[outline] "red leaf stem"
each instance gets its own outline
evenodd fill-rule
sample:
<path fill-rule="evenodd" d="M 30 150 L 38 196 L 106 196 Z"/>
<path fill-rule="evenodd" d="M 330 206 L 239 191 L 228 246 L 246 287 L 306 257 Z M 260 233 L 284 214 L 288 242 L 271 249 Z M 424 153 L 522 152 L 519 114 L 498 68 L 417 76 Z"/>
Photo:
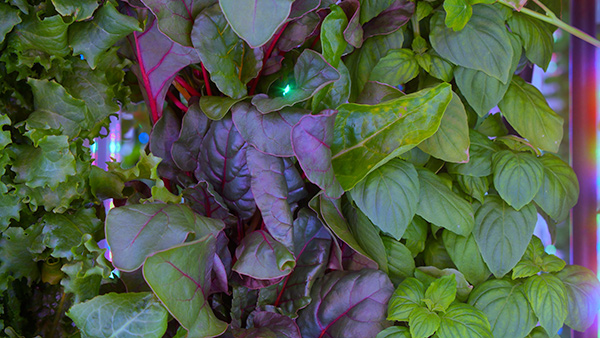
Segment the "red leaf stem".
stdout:
<path fill-rule="evenodd" d="M 180 76 L 179 75 L 175 77 L 175 81 L 176 81 L 183 87 L 193 96 L 199 97 L 202 95 L 196 90 Z"/>
<path fill-rule="evenodd" d="M 185 112 L 189 111 L 188 110 L 188 107 L 187 107 L 174 96 L 170 91 L 167 91 L 167 97 L 180 109 Z"/>
<path fill-rule="evenodd" d="M 212 96 L 212 91 L 211 91 L 209 79 L 208 74 L 202 63 L 201 64 L 202 73 L 204 80 L 205 84 L 207 93 L 207 96 Z"/>
<path fill-rule="evenodd" d="M 150 87 L 150 82 L 148 74 L 146 71 L 140 50 L 140 45 L 138 39 L 138 32 L 133 33 L 135 44 L 135 48 L 136 58 L 137 58 L 145 88 L 147 92 L 148 99 L 150 107 L 152 122 L 154 125 L 160 117 L 159 112 L 158 114 L 157 104 L 153 97 L 150 91 L 151 85 Z"/>
<path fill-rule="evenodd" d="M 263 59 L 263 65 L 259 73 L 255 79 L 253 81 L 250 92 L 249 93 L 250 95 L 254 95 L 258 82 L 259 79 L 263 71 L 266 62 L 270 57 L 279 39 L 289 23 L 290 22 L 286 22 L 275 36 L 268 48 L 266 53 Z"/>

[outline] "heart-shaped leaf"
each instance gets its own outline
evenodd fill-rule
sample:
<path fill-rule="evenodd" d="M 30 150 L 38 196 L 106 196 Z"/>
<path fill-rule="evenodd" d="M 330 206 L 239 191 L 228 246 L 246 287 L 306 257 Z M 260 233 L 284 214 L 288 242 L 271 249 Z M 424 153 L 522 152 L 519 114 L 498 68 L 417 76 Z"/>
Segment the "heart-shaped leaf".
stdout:
<path fill-rule="evenodd" d="M 531 202 L 540 189 L 544 176 L 544 171 L 542 165 L 535 156 L 527 152 L 520 152 L 516 153 L 509 150 L 503 150 L 493 155 L 494 186 L 502 198 L 510 205 L 517 210 Z"/>
<path fill-rule="evenodd" d="M 581 266 L 572 265 L 566 267 L 555 276 L 562 281 L 566 289 L 568 305 L 568 314 L 565 322 L 569 327 L 582 332 L 586 330 L 590 327 L 596 318 L 600 304 L 600 284 L 597 278 L 593 272 Z"/>
<path fill-rule="evenodd" d="M 425 287 L 422 282 L 415 278 L 410 277 L 404 280 L 397 288 L 394 292 L 390 300 L 388 307 L 388 320 L 404 321 L 408 321 L 409 317 L 413 310 L 422 306 L 422 299 L 425 298 Z"/>
<path fill-rule="evenodd" d="M 522 38 L 527 58 L 546 71 L 551 60 L 554 47 L 554 40 L 551 29 L 547 25 L 524 14 L 517 12 L 512 15 L 508 21 L 511 30 Z"/>
<path fill-rule="evenodd" d="M 219 120 L 223 118 L 230 110 L 234 105 L 245 98 L 233 99 L 229 97 L 213 96 L 201 96 L 199 102 L 200 107 L 206 116 L 212 120 Z"/>
<path fill-rule="evenodd" d="M 271 312 L 263 311 L 256 311 L 251 314 L 252 321 L 255 327 L 245 330 L 240 330 L 236 331 L 235 338 L 261 338 L 270 337 L 293 338 L 301 338 L 300 331 L 294 320 L 287 316 Z"/>
<path fill-rule="evenodd" d="M 391 50 L 387 55 L 380 59 L 373 69 L 369 76 L 369 80 L 388 84 L 392 86 L 397 86 L 405 84 L 414 78 L 419 74 L 419 65 L 415 57 L 415 53 L 411 50 L 406 48 Z"/>
<path fill-rule="evenodd" d="M 396 31 L 409 22 L 415 11 L 415 3 L 408 0 L 396 0 L 386 9 L 377 16 L 364 25 L 364 39 L 368 38 L 372 36 L 381 35 L 386 35 Z"/>
<path fill-rule="evenodd" d="M 428 309 L 424 307 L 416 307 L 411 313 L 409 317 L 409 323 L 410 333 L 412 337 L 417 338 L 426 338 L 432 336 L 438 329 L 440 325 L 441 320 L 437 313 Z"/>
<path fill-rule="evenodd" d="M 463 236 L 458 235 L 450 231 L 445 230 L 442 235 L 445 248 L 459 270 L 464 274 L 466 279 L 472 284 L 477 285 L 487 280 L 491 272 L 489 270 L 483 259 L 478 246 L 473 235 Z"/>
<path fill-rule="evenodd" d="M 263 280 L 271 280 L 286 276 L 291 273 L 296 264 L 294 257 L 284 245 L 274 240 L 266 231 L 258 230 L 246 236 L 236 250 L 236 256 L 237 260 L 232 269 L 242 275 L 248 276 L 254 279 Z"/>
<path fill-rule="evenodd" d="M 447 338 L 462 337 L 469 338 L 492 337 L 492 333 L 490 328 L 490 324 L 484 314 L 475 308 L 466 304 L 456 303 L 449 307 L 447 311 L 441 316 L 441 322 L 439 330 L 435 333 L 441 338 Z"/>
<path fill-rule="evenodd" d="M 210 122 L 199 107 L 197 103 L 191 105 L 182 120 L 180 132 L 176 141 L 174 141 L 170 152 L 174 162 L 182 171 L 194 172 L 198 165 L 198 157 L 203 139 L 209 128 Z"/>
<path fill-rule="evenodd" d="M 562 281 L 553 275 L 548 274 L 530 276 L 523 286 L 527 297 L 536 315 L 539 319 L 540 325 L 548 332 L 552 335 L 556 334 L 563 324 L 567 316 L 568 306 L 567 291 Z"/>
<path fill-rule="evenodd" d="M 551 217 L 556 221 L 559 222 L 567 218 L 572 207 L 576 204 L 579 194 L 579 184 L 576 176 L 572 168 L 566 163 L 556 156 L 546 152 L 542 157 L 538 158 L 543 167 L 543 179 L 541 187 L 533 200 Z"/>

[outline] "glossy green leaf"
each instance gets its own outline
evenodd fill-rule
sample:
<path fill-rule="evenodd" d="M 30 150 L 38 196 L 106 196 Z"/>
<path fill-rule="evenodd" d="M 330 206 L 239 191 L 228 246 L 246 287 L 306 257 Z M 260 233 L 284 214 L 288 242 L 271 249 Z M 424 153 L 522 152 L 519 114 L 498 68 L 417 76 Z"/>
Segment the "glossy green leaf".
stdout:
<path fill-rule="evenodd" d="M 13 28 L 16 25 L 22 21 L 20 17 L 20 12 L 18 8 L 13 7 L 8 4 L 0 3 L 0 15 L 3 19 L 0 25 L 0 44 L 4 41 L 5 37 Z"/>
<path fill-rule="evenodd" d="M 504 123 L 504 121 L 501 114 L 495 113 L 497 114 L 491 114 L 487 115 L 485 119 L 481 123 L 481 124 L 474 129 L 479 132 L 489 137 L 494 137 L 505 136 L 508 134 L 508 130 Z"/>
<path fill-rule="evenodd" d="M 396 86 L 404 84 L 418 76 L 419 72 L 419 67 L 413 51 L 409 49 L 404 48 L 391 50 L 388 54 L 381 58 L 372 70 L 369 76 L 369 80 L 388 84 L 392 86 Z"/>
<path fill-rule="evenodd" d="M 469 128 L 466 111 L 458 95 L 453 92 L 453 96 L 442 118 L 440 126 L 436 133 L 419 144 L 419 148 L 430 155 L 448 162 L 464 163 L 469 161 L 469 148 L 470 144 L 469 135 Z"/>
<path fill-rule="evenodd" d="M 512 60 L 513 52 L 510 39 L 502 17 L 495 8 L 487 5 L 478 5 L 473 7 L 472 17 L 462 30 L 454 31 L 444 24 L 445 16 L 443 12 L 436 12 L 431 19 L 431 33 L 430 37 L 433 48 L 444 58 L 460 66 L 482 71 L 504 83 L 508 82 L 511 77 L 510 70 L 511 64 L 505 60 Z"/>
<path fill-rule="evenodd" d="M 2 265 L 0 265 L 0 290 L 6 290 L 8 282 L 25 277 L 29 285 L 40 277 L 40 269 L 36 261 L 37 254 L 32 253 L 32 247 L 39 244 L 42 227 L 38 225 L 32 225 L 25 229 L 18 227 L 10 227 L 2 233 L 0 240 L 0 257 L 2 257 Z"/>
<path fill-rule="evenodd" d="M 463 29 L 470 19 L 472 15 L 473 9 L 470 2 L 467 0 L 449 0 L 444 2 L 443 6 L 446 13 L 445 24 L 447 27 L 451 28 L 455 31 L 459 31 Z"/>
<path fill-rule="evenodd" d="M 563 136 L 563 118 L 558 115 L 551 109 L 540 91 L 530 84 L 525 82 L 521 77 L 514 76 L 506 94 L 502 100 L 498 105 L 503 115 L 519 134 L 528 140 L 532 145 L 546 151 L 557 152 Z"/>
<path fill-rule="evenodd" d="M 360 24 L 364 24 L 378 15 L 390 6 L 395 1 L 391 0 L 367 0 L 361 2 L 360 11 Z"/>
<path fill-rule="evenodd" d="M 236 103 L 240 102 L 244 98 L 237 99 L 233 99 L 229 97 L 211 96 L 201 96 L 199 101 L 199 105 L 202 111 L 206 116 L 212 120 L 219 120 L 223 118 L 230 110 Z"/>
<path fill-rule="evenodd" d="M 547 274 L 530 276 L 523 286 L 527 297 L 542 327 L 551 334 L 555 334 L 562 326 L 567 316 L 568 306 L 567 291 L 562 281 L 553 275 Z"/>
<path fill-rule="evenodd" d="M 405 245 L 394 239 L 386 236 L 382 236 L 382 240 L 386 250 L 388 265 L 388 275 L 394 284 L 397 285 L 406 278 L 413 276 L 415 266 L 415 262 L 409 249 Z"/>
<path fill-rule="evenodd" d="M 425 296 L 425 287 L 422 282 L 415 278 L 410 277 L 406 279 L 397 287 L 389 301 L 388 308 L 388 320 L 403 321 L 408 321 L 410 315 L 413 310 L 422 306 L 422 300 Z"/>
<path fill-rule="evenodd" d="M 477 285 L 487 280 L 491 272 L 489 270 L 483 259 L 478 246 L 472 234 L 470 234 L 466 237 L 458 235 L 445 229 L 442 234 L 445 247 L 452 260 L 459 270 L 464 274 L 466 279 L 472 284 Z"/>
<path fill-rule="evenodd" d="M 349 70 L 343 62 L 340 62 L 336 68 L 340 75 L 340 78 L 333 83 L 325 87 L 315 94 L 312 101 L 312 108 L 313 112 L 319 112 L 328 109 L 335 109 L 341 105 L 348 102 L 350 96 L 351 84 L 351 80 Z"/>
<path fill-rule="evenodd" d="M 332 66 L 337 68 L 344 51 L 348 44 L 344 39 L 344 31 L 348 24 L 348 19 L 342 8 L 336 5 L 331 6 L 331 11 L 323 21 L 321 25 L 321 43 L 323 56 Z"/>
<path fill-rule="evenodd" d="M 492 337 L 492 333 L 490 328 L 490 324 L 484 314 L 478 310 L 466 304 L 454 303 L 441 317 L 441 323 L 436 335 L 440 338 L 453 338 L 457 337 L 472 338 L 477 338 Z"/>
<path fill-rule="evenodd" d="M 443 227 L 457 234 L 465 236 L 470 234 L 474 226 L 473 210 L 470 204 L 448 188 L 440 177 L 429 171 L 424 169 L 418 169 L 420 186 L 420 196 L 417 210 L 417 214 L 429 222 L 441 227 Z"/>
<path fill-rule="evenodd" d="M 169 248 L 184 242 L 190 233 L 194 233 L 196 238 L 201 238 L 207 235 L 218 233 L 224 226 L 222 221 L 208 218 L 197 215 L 188 207 L 184 205 L 160 204 L 152 204 L 130 205 L 112 209 L 107 216 L 106 223 L 106 238 L 111 248 L 113 255 L 113 265 L 123 271 L 133 271 L 141 266 L 145 258 L 155 252 Z M 125 223 L 128 227 L 122 227 Z"/>
<path fill-rule="evenodd" d="M 380 332 L 375 338 L 411 338 L 409 328 L 397 326 L 392 326 Z"/>
<path fill-rule="evenodd" d="M 428 70 L 426 69 L 432 76 L 443 81 L 448 82 L 452 81 L 454 75 L 455 65 L 443 58 L 434 50 L 430 48 L 424 56 L 424 57 L 428 57 L 429 61 Z"/>
<path fill-rule="evenodd" d="M 427 89 L 373 106 L 354 104 L 346 104 L 339 107 L 335 125 L 333 142 L 331 149 L 333 155 L 332 162 L 337 179 L 345 190 L 351 189 L 368 174 L 391 159 L 409 150 L 434 133 L 439 127 L 444 112 L 451 99 L 451 92 L 449 84 L 441 84 L 436 87 Z M 363 164 L 356 167 L 357 161 Z"/>
<path fill-rule="evenodd" d="M 409 327 L 411 336 L 415 338 L 425 338 L 429 337 L 438 330 L 441 320 L 437 313 L 428 309 L 424 307 L 418 307 L 411 311 L 409 318 Z"/>
<path fill-rule="evenodd" d="M 150 287 L 169 311 L 188 332 L 189 337 L 214 337 L 223 333 L 227 329 L 227 324 L 216 318 L 208 302 L 208 292 L 210 291 L 211 275 L 215 253 L 215 240 L 213 236 L 202 240 L 186 243 L 154 254 L 146 259 L 143 268 L 144 277 Z"/>
<path fill-rule="evenodd" d="M 533 204 L 528 204 L 518 211 L 511 207 L 498 196 L 488 195 L 482 205 L 477 211 L 475 217 L 475 224 L 478 224 L 473 230 L 473 234 L 481 252 L 483 258 L 492 273 L 498 278 L 500 278 L 510 271 L 519 261 L 523 255 L 529 243 L 537 221 L 537 213 Z"/>
<path fill-rule="evenodd" d="M 517 210 L 531 202 L 540 189 L 544 176 L 543 166 L 535 156 L 530 153 L 524 152 L 515 152 L 508 150 L 503 150 L 493 155 L 494 186 L 502 198 L 510 205 Z"/>
<path fill-rule="evenodd" d="M 572 207 L 576 204 L 579 194 L 579 185 L 578 180 L 572 168 L 558 157 L 554 155 L 546 153 L 542 157 L 538 158 L 543 167 L 544 174 L 541 188 L 535 196 L 534 201 L 551 217 L 556 221 L 559 222 L 567 218 Z"/>
<path fill-rule="evenodd" d="M 544 247 L 541 241 L 537 236 L 533 236 L 523 256 L 517 265 L 513 269 L 512 275 L 512 279 L 523 278 L 529 277 L 539 273 L 542 271 L 543 258 L 548 255 L 544 252 Z"/>
<path fill-rule="evenodd" d="M 264 280 L 279 278 L 290 274 L 295 266 L 295 259 L 288 249 L 282 244 L 274 240 L 273 237 L 264 231 L 260 230 L 252 233 L 246 236 L 236 250 L 236 256 L 237 260 L 231 269 L 243 275 L 249 276 L 255 279 Z"/>
<path fill-rule="evenodd" d="M 596 318 L 600 304 L 600 282 L 593 272 L 583 267 L 575 265 L 571 265 L 566 267 L 560 272 L 556 274 L 556 277 L 561 280 L 565 287 L 566 291 L 568 306 L 567 305 L 568 314 L 565 321 L 566 325 L 578 331 L 584 331 L 592 325 Z"/>
<path fill-rule="evenodd" d="M 43 232 L 45 245 L 53 249 L 52 256 L 59 258 L 60 257 L 69 259 L 73 259 L 73 254 L 72 250 L 81 244 L 83 235 L 87 234 L 94 235 L 101 227 L 101 221 L 95 217 L 95 209 L 81 209 L 71 215 L 67 214 L 59 214 L 49 213 L 44 216 L 43 220 L 44 228 Z"/>
<path fill-rule="evenodd" d="M 267 43 L 288 17 L 294 0 L 222 0 L 219 3 L 224 14 L 233 30 L 253 48 L 259 47 Z"/>
<path fill-rule="evenodd" d="M 91 18 L 98 6 L 99 5 L 97 0 L 80 0 L 75 2 L 71 0 L 51 0 L 57 12 L 63 16 L 72 16 L 75 21 L 80 21 L 85 20 Z"/>
<path fill-rule="evenodd" d="M 513 281 L 492 279 L 476 287 L 471 293 L 469 297 L 469 304 L 483 312 L 487 318 L 491 326 L 493 337 L 523 337 L 532 330 L 537 323 L 537 319 L 532 309 L 527 300 L 522 284 Z"/>
<path fill-rule="evenodd" d="M 252 102 L 260 112 L 264 114 L 282 109 L 282 108 L 291 106 L 297 103 L 307 100 L 327 85 L 339 79 L 340 75 L 334 67 L 327 63 L 323 56 L 307 48 L 299 57 L 294 67 L 294 82 L 290 84 L 290 92 L 280 97 L 269 97 L 265 94 L 260 94 L 253 97 Z"/>
<path fill-rule="evenodd" d="M 448 172 L 454 174 L 458 174 L 477 177 L 485 177 L 492 174 L 492 155 L 498 150 L 498 146 L 494 143 L 486 136 L 474 130 L 470 129 L 469 132 L 470 143 L 469 150 L 469 161 L 466 163 L 458 163 L 460 164 L 450 163 L 447 164 Z"/>
<path fill-rule="evenodd" d="M 521 37 L 527 58 L 546 71 L 551 60 L 554 47 L 554 40 L 551 29 L 546 24 L 527 15 L 518 12 L 514 14 L 509 18 L 508 23 L 512 31 Z"/>
<path fill-rule="evenodd" d="M 111 293 L 100 296 L 86 302 L 77 304 L 71 307 L 67 313 L 85 337 L 105 337 L 126 338 L 141 337 L 162 337 L 167 328 L 168 312 L 155 297 L 152 293 Z"/>
<path fill-rule="evenodd" d="M 105 3 L 95 14 L 92 21 L 86 22 L 78 22 L 73 24 L 69 29 L 69 44 L 73 49 L 73 54 L 82 54 L 92 69 L 96 68 L 103 53 L 117 42 L 134 31 L 142 31 L 137 20 L 131 17 L 119 13 L 111 3 Z"/>
<path fill-rule="evenodd" d="M 425 293 L 425 302 L 432 311 L 445 312 L 456 297 L 457 287 L 456 279 L 454 275 L 447 275 L 436 280 L 430 284 Z"/>
<path fill-rule="evenodd" d="M 416 213 L 419 198 L 419 181 L 417 172 L 412 164 L 398 159 L 394 159 L 369 174 L 366 178 L 358 183 L 351 191 L 352 197 L 357 205 L 378 228 L 399 240 Z"/>

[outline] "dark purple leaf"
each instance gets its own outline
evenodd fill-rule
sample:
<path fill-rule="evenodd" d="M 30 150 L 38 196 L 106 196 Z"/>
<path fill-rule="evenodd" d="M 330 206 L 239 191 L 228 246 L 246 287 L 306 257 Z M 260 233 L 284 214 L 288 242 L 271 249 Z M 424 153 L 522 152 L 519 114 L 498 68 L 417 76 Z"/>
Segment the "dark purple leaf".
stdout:
<path fill-rule="evenodd" d="M 200 62 L 198 55 L 193 48 L 185 47 L 174 42 L 158 30 L 156 22 L 150 15 L 146 30 L 142 33 L 134 32 L 131 38 L 129 38 L 136 59 L 138 63 L 133 69 L 138 78 L 140 85 L 143 89 L 142 92 L 148 104 L 149 109 L 154 119 L 158 119 L 162 112 L 164 102 L 167 91 L 176 74 L 182 69 L 190 64 Z"/>
<path fill-rule="evenodd" d="M 253 106 L 250 103 L 242 102 L 235 105 L 232 110 L 232 117 L 235 124 L 240 133 L 245 140 L 262 152 L 276 156 L 285 157 L 289 157 L 294 156 L 290 136 L 292 128 L 300 119 L 302 116 L 307 115 L 309 111 L 297 108 L 285 108 L 279 111 L 267 114 L 262 114 Z"/>
<path fill-rule="evenodd" d="M 232 278 L 233 283 L 238 284 L 250 289 L 255 290 L 267 288 L 273 285 L 281 282 L 285 278 L 283 277 L 272 279 L 265 279 L 267 280 L 256 279 L 246 275 L 234 274 Z"/>
<path fill-rule="evenodd" d="M 292 129 L 292 143 L 294 152 L 304 172 L 309 180 L 324 190 L 326 195 L 333 198 L 339 198 L 344 192 L 336 178 L 331 164 L 332 154 L 330 148 L 333 136 L 333 129 L 335 120 L 336 112 L 332 110 L 327 110 L 318 115 L 308 115 L 303 117 Z"/>
<path fill-rule="evenodd" d="M 224 232 L 220 232 L 217 238 L 216 248 L 217 252 L 215 253 L 212 273 L 211 278 L 211 287 L 210 294 L 222 292 L 228 293 L 229 287 L 228 278 L 231 272 L 232 262 L 231 254 L 228 248 L 228 238 Z"/>
<path fill-rule="evenodd" d="M 198 165 L 198 157 L 203 139 L 209 127 L 209 120 L 201 110 L 197 102 L 190 106 L 186 114 L 184 115 L 179 136 L 172 146 L 171 154 L 174 162 L 181 170 L 189 172 L 195 171 Z"/>
<path fill-rule="evenodd" d="M 242 276 L 246 276 L 262 281 L 278 279 L 288 275 L 292 271 L 295 266 L 295 261 L 293 256 L 285 246 L 272 238 L 266 231 L 258 230 L 246 236 L 237 248 L 235 254 L 237 260 L 232 269 L 237 272 Z"/>
<path fill-rule="evenodd" d="M 285 167 L 283 159 L 262 153 L 253 147 L 248 147 L 247 152 L 247 160 L 251 175 L 251 188 L 257 205 L 261 212 L 266 228 L 274 239 L 280 242 L 290 249 L 293 245 L 292 230 L 293 217 L 290 206 L 287 201 L 288 196 L 287 183 L 284 175 Z"/>
<path fill-rule="evenodd" d="M 238 329 L 246 326 L 247 319 L 251 312 L 253 312 L 256 306 L 258 297 L 258 291 L 249 289 L 243 286 L 235 286 L 232 293 L 231 316 L 231 328 Z"/>
<path fill-rule="evenodd" d="M 296 0 L 292 5 L 290 13 L 288 20 L 292 20 L 300 18 L 313 11 L 319 7 L 321 3 L 321 0 Z"/>
<path fill-rule="evenodd" d="M 317 28 L 321 19 L 315 12 L 311 12 L 298 19 L 289 23 L 280 37 L 277 42 L 277 47 L 280 51 L 287 52 L 302 45 L 309 38 L 318 33 Z"/>
<path fill-rule="evenodd" d="M 345 13 L 348 18 L 348 25 L 343 33 L 345 39 L 348 43 L 356 48 L 360 48 L 362 45 L 364 32 L 359 20 L 360 16 L 360 2 L 357 0 L 347 0 L 342 2 L 338 5 L 343 9 Z"/>
<path fill-rule="evenodd" d="M 229 208 L 236 211 L 241 218 L 248 219 L 254 214 L 256 208 L 250 187 L 251 178 L 246 161 L 246 150 L 248 146 L 234 125 L 230 117 L 212 123 L 202 143 L 199 158 L 199 165 L 195 173 L 198 180 L 205 180 L 212 185 L 217 193 L 222 197 Z"/>
<path fill-rule="evenodd" d="M 235 224 L 236 220 L 235 216 L 231 215 L 225 203 L 219 194 L 215 192 L 213 187 L 209 183 L 202 181 L 195 185 L 183 190 L 183 196 L 192 209 L 197 213 L 204 216 L 223 220 L 227 224 Z"/>
<path fill-rule="evenodd" d="M 180 131 L 181 121 L 171 109 L 167 108 L 163 113 L 162 117 L 157 121 L 153 128 L 150 138 L 150 149 L 153 155 L 162 158 L 159 168 L 163 164 L 174 165 L 173 159 L 171 155 L 171 150 L 174 143 L 177 139 Z"/>
<path fill-rule="evenodd" d="M 392 33 L 398 30 L 402 26 L 409 22 L 415 11 L 415 3 L 408 0 L 396 0 L 392 5 L 382 12 L 379 15 L 368 22 L 363 26 L 364 32 L 364 39 L 377 35 L 384 35 Z"/>
<path fill-rule="evenodd" d="M 396 88 L 384 83 L 369 81 L 365 85 L 362 91 L 357 99 L 357 103 L 362 104 L 367 104 L 372 105 L 381 103 L 389 100 L 398 98 L 404 95 L 401 91 Z"/>
<path fill-rule="evenodd" d="M 300 331 L 294 320 L 289 317 L 275 313 L 263 311 L 257 311 L 252 313 L 250 317 L 254 324 L 254 328 L 243 330 L 237 330 L 235 333 L 237 338 L 266 338 L 270 337 L 279 338 L 301 338 Z"/>
<path fill-rule="evenodd" d="M 304 181 L 295 166 L 295 162 L 291 159 L 287 158 L 284 158 L 285 169 L 284 174 L 287 182 L 288 194 L 288 202 L 293 210 L 295 204 L 307 196 Z"/>
<path fill-rule="evenodd" d="M 354 250 L 350 246 L 343 243 L 342 246 L 342 266 L 344 270 L 359 270 L 367 268 L 372 269 L 377 269 L 378 267 L 377 263 Z"/>
<path fill-rule="evenodd" d="M 351 272 L 337 271 L 331 272 L 314 284 L 311 293 L 312 302 L 309 306 L 300 312 L 298 322 L 303 338 L 322 338 L 327 337 L 331 338 L 348 337 L 375 337 L 380 331 L 386 327 L 385 322 L 387 311 L 387 303 L 393 292 L 394 288 L 387 275 L 383 271 L 368 269 Z"/>
<path fill-rule="evenodd" d="M 264 76 L 270 75 L 275 73 L 281 70 L 284 57 L 278 54 L 277 55 L 273 55 L 265 62 L 261 75 Z"/>

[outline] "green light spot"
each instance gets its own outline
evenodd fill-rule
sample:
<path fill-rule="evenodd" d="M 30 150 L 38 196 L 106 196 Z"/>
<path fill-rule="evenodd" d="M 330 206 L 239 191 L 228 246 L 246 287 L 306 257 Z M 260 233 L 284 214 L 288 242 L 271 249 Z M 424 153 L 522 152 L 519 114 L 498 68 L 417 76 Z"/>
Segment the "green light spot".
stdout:
<path fill-rule="evenodd" d="M 556 254 L 557 250 L 557 248 L 553 245 L 547 245 L 545 249 L 546 253 L 551 254 L 549 255 L 553 255 Z"/>
<path fill-rule="evenodd" d="M 291 88 L 289 84 L 287 85 L 286 86 L 283 91 L 283 95 L 285 96 L 287 94 L 291 91 Z"/>

